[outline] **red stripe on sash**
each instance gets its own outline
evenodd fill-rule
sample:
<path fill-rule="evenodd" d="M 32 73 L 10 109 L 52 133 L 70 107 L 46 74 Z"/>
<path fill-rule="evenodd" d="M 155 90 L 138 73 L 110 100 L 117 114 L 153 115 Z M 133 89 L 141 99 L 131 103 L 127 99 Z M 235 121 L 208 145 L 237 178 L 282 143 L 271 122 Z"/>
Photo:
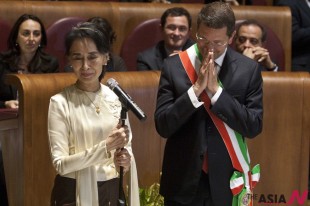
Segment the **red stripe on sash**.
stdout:
<path fill-rule="evenodd" d="M 211 101 L 206 92 L 207 91 L 203 91 L 200 96 L 201 100 L 204 102 L 204 106 L 220 134 L 225 144 L 231 159 L 234 168 L 242 173 L 243 171 L 242 167 L 238 159 L 234 149 L 228 133 L 224 124 L 222 120 L 221 120 L 215 115 L 211 112 L 209 108 L 210 108 Z M 192 64 L 188 55 L 187 51 L 186 51 L 179 53 L 180 58 L 184 68 L 192 84 L 194 84 L 198 78 L 195 69 Z"/>

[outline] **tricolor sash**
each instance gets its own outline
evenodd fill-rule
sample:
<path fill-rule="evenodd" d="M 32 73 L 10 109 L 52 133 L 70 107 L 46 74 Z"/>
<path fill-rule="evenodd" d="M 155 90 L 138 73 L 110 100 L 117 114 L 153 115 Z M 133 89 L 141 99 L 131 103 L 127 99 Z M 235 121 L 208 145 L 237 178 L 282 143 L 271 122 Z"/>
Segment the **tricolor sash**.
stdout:
<path fill-rule="evenodd" d="M 206 92 L 207 91 L 201 92 L 200 99 L 204 102 L 204 106 L 206 110 L 220 134 L 222 138 L 230 156 L 232 163 L 233 167 L 237 170 L 233 174 L 230 181 L 230 187 L 234 196 L 232 206 L 252 206 L 252 192 L 254 187 L 259 180 L 260 174 L 260 169 L 259 164 L 255 166 L 251 172 L 250 169 L 250 159 L 247 146 L 241 134 L 240 134 L 232 129 L 224 122 L 220 119 L 213 113 L 209 110 L 211 101 Z M 185 51 L 179 53 L 180 58 L 184 68 L 192 84 L 196 82 L 197 78 L 197 74 L 194 66 L 199 67 L 202 61 L 202 57 L 198 49 L 197 44 L 195 44 Z M 219 86 L 223 87 L 221 83 L 219 81 Z M 196 61 L 199 59 L 201 61 Z"/>

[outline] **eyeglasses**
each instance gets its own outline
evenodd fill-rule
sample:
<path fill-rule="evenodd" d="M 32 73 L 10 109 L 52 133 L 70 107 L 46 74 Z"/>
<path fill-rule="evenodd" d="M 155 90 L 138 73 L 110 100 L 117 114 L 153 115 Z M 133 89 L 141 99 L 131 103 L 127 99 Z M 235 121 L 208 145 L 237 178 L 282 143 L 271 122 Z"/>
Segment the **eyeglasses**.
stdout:
<path fill-rule="evenodd" d="M 229 42 L 224 42 L 220 41 L 214 42 L 209 41 L 207 38 L 200 36 L 196 33 L 196 37 L 197 41 L 202 42 L 206 44 L 210 45 L 214 47 L 222 47 L 227 45 L 228 43 Z"/>
<path fill-rule="evenodd" d="M 256 38 L 248 38 L 244 36 L 241 36 L 237 37 L 237 40 L 242 44 L 246 42 L 248 39 L 250 43 L 255 46 L 256 44 L 257 46 L 260 42 L 260 40 Z"/>

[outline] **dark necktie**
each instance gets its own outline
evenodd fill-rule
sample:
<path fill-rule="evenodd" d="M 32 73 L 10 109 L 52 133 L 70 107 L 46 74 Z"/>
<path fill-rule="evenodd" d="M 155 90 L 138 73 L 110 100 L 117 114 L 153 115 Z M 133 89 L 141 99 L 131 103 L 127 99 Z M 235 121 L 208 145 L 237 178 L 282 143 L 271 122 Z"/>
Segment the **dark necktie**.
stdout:
<path fill-rule="evenodd" d="M 208 173 L 208 156 L 206 151 L 203 163 L 202 170 L 206 173 Z"/>

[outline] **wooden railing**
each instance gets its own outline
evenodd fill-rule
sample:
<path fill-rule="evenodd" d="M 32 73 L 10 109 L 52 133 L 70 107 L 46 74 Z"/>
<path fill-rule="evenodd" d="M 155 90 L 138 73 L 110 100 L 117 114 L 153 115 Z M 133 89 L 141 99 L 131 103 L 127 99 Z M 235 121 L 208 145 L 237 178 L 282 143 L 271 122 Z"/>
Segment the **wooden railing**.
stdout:
<path fill-rule="evenodd" d="M 256 196 L 255 205 L 263 205 L 260 198 L 267 198 L 269 194 L 274 198 L 283 195 L 287 202 L 293 191 L 297 189 L 301 193 L 307 190 L 309 162 L 310 108 L 310 79 L 308 73 L 295 73 L 285 72 L 273 73 L 267 72 L 263 74 L 264 86 L 264 108 L 263 131 L 259 136 L 252 140 L 248 140 L 250 154 L 252 159 L 252 166 L 257 163 L 261 163 L 261 181 L 254 190 Z M 10 206 L 37 206 L 48 205 L 50 194 L 53 184 L 55 171 L 51 163 L 47 133 L 47 116 L 49 100 L 51 96 L 59 92 L 65 87 L 75 82 L 74 73 L 60 74 L 11 75 L 7 77 L 7 83 L 14 85 L 19 89 L 20 105 L 18 117 L 14 119 L 11 128 L 4 127 L 4 123 L 0 121 L 1 138 Z M 138 169 L 138 175 L 140 187 L 148 186 L 155 182 L 159 182 L 165 141 L 156 133 L 153 116 L 155 109 L 157 91 L 160 72 L 128 72 L 124 73 L 107 73 L 103 83 L 110 77 L 115 78 L 126 92 L 131 96 L 148 117 L 145 122 L 141 122 L 129 111 L 130 120 L 133 131 L 133 147 Z M 297 200 L 291 206 L 298 206 Z"/>

